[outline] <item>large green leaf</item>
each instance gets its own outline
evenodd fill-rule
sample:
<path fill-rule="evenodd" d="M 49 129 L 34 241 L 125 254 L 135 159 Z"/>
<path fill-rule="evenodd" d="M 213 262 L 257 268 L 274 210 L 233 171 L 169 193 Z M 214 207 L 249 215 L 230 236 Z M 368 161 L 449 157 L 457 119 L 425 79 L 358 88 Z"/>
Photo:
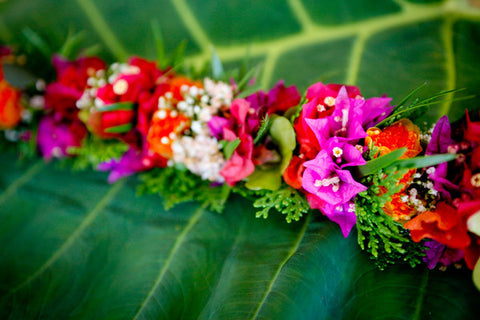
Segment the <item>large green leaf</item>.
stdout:
<path fill-rule="evenodd" d="M 175 0 L 165 1 L 146 0 L 142 2 L 110 0 L 99 1 L 87 0 L 64 1 L 46 0 L 17 0 L 0 2 L 0 41 L 13 43 L 21 40 L 25 33 L 20 32 L 27 27 L 46 39 L 53 49 L 59 48 L 71 29 L 85 32 L 85 44 L 103 44 L 102 55 L 110 60 L 125 59 L 130 53 L 155 58 L 155 45 L 151 28 L 152 22 L 161 27 L 167 52 L 171 52 L 184 39 L 188 41 L 186 52 L 191 63 L 199 65 L 211 57 L 211 44 L 226 65 L 239 65 L 247 53 L 253 61 L 263 63 L 261 82 L 266 88 L 282 78 L 288 83 L 297 85 L 303 90 L 316 81 L 345 83 L 359 85 L 365 96 L 386 94 L 398 101 L 425 81 L 430 85 L 424 92 L 425 97 L 446 89 L 466 88 L 468 93 L 478 94 L 480 87 L 478 72 L 480 66 L 480 11 L 477 0 L 341 0 L 337 1 L 285 0 L 260 0 L 247 3 L 240 0 L 218 1 Z M 465 108 L 474 109 L 480 102 L 478 95 L 475 99 L 455 103 L 445 102 L 432 109 L 430 121 L 445 113 L 456 119 L 463 115 Z"/>
<path fill-rule="evenodd" d="M 226 211 L 220 215 L 206 211 L 194 204 L 179 206 L 171 211 L 163 211 L 159 197 L 136 197 L 133 179 L 112 186 L 105 184 L 106 176 L 100 173 L 70 173 L 39 162 L 17 166 L 14 155 L 0 155 L 0 318 L 20 319 L 296 319 L 478 319 L 480 296 L 471 283 L 471 273 L 462 270 L 434 271 L 398 266 L 380 272 L 357 247 L 354 234 L 344 240 L 335 224 L 320 219 L 316 215 L 289 225 L 271 213 L 269 220 L 255 219 L 251 203 L 234 197 L 228 204 Z M 70 29 L 85 32 L 85 45 L 102 44 L 101 55 L 110 61 L 136 54 L 155 59 L 155 45 L 151 29 L 152 21 L 161 28 L 167 52 L 171 52 L 183 39 L 187 40 L 187 62 L 199 65 L 210 58 L 212 43 L 226 67 L 240 65 L 248 53 L 252 61 L 262 63 L 261 82 L 266 89 L 281 78 L 303 90 L 316 81 L 358 84 L 366 97 L 386 93 L 397 101 L 426 80 L 429 84 L 424 96 L 448 89 L 467 87 L 467 92 L 477 94 L 480 90 L 480 10 L 470 5 L 474 0 L 382 0 L 340 0 L 336 1 L 286 0 L 229 1 L 197 0 L 93 1 L 16 0 L 0 2 L 0 40 L 7 43 L 24 42 L 31 30 L 44 39 L 53 50 L 60 48 Z M 431 121 L 445 113 L 457 120 L 467 108 L 478 109 L 480 101 L 477 97 L 468 101 L 443 103 L 431 111 Z M 34 70 L 43 72 L 47 64 L 30 63 Z"/>
<path fill-rule="evenodd" d="M 309 217 L 298 223 L 286 224 L 280 216 L 256 220 L 250 203 L 234 197 L 223 214 L 211 213 L 192 203 L 164 212 L 157 196 L 136 197 L 132 179 L 107 186 L 104 174 L 92 172 L 68 173 L 41 162 L 16 165 L 12 155 L 1 155 L 0 234 L 0 318 L 8 319 L 259 319 L 474 319 L 478 317 L 480 293 L 474 289 L 469 273 L 461 270 L 443 272 L 397 266 L 380 272 L 357 247 L 354 235 L 345 240 L 334 223 Z"/>

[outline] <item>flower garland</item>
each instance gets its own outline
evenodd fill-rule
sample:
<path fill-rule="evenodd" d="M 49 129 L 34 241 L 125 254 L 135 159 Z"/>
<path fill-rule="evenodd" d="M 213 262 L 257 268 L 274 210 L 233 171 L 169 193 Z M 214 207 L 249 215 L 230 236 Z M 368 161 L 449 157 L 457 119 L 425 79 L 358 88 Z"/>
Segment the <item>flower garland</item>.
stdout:
<path fill-rule="evenodd" d="M 302 97 L 295 86 L 286 86 L 281 80 L 268 92 L 258 90 L 248 93 L 252 79 L 221 81 L 206 77 L 195 78 L 177 73 L 173 68 L 160 69 L 156 63 L 132 56 L 127 62 L 108 65 L 98 57 L 81 57 L 72 61 L 57 55 L 52 58 L 56 79 L 48 85 L 38 80 L 33 89 L 21 91 L 9 84 L 1 67 L 12 59 L 12 51 L 2 46 L 0 54 L 0 128 L 3 132 L 2 145 L 38 152 L 46 161 L 56 158 L 69 159 L 74 167 L 81 168 L 91 165 L 98 170 L 109 172 L 108 182 L 113 183 L 123 177 L 141 173 L 141 192 L 163 194 L 167 207 L 183 201 L 197 200 L 213 210 L 221 211 L 231 191 L 252 198 L 260 216 L 267 217 L 272 208 L 284 214 L 288 223 L 313 209 L 338 224 L 345 238 L 356 225 L 359 245 L 370 253 L 381 269 L 389 264 L 408 262 L 413 266 L 424 262 L 431 268 L 465 264 L 469 269 L 479 268 L 480 246 L 480 121 L 473 121 L 468 111 L 463 121 L 451 124 L 446 116 L 441 117 L 431 130 L 423 132 L 412 121 L 420 107 L 431 104 L 443 94 L 409 104 L 407 99 L 393 107 L 388 97 L 365 98 L 358 87 L 335 84 L 313 83 Z"/>

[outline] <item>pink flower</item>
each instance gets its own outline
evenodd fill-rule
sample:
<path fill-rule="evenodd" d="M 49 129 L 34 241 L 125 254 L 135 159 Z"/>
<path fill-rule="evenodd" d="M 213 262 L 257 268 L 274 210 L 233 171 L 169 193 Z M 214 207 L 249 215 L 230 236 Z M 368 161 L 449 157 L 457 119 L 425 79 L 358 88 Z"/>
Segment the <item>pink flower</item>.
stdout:
<path fill-rule="evenodd" d="M 222 140 L 233 141 L 238 138 L 240 139 L 240 143 L 226 163 L 220 174 L 224 177 L 228 185 L 233 186 L 235 183 L 252 174 L 255 168 L 252 158 L 253 154 L 253 139 L 251 133 L 247 127 L 247 118 L 249 114 L 250 103 L 243 99 L 235 99 L 231 105 L 231 116 L 226 127 L 223 127 Z M 218 121 L 219 119 L 214 120 Z"/>

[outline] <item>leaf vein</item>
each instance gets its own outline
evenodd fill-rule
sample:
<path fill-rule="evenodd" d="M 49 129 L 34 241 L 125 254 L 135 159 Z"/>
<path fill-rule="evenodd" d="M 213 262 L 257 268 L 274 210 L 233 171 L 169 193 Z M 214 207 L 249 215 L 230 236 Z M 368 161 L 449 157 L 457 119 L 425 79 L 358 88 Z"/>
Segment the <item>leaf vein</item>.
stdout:
<path fill-rule="evenodd" d="M 271 281 L 264 295 L 259 303 L 257 308 L 255 312 L 251 318 L 252 320 L 257 318 L 265 302 L 272 291 L 273 287 L 281 272 L 284 267 L 294 254 L 296 253 L 305 234 L 311 218 L 311 214 L 308 215 L 296 241 L 288 254 L 278 267 L 276 272 Z"/>
<path fill-rule="evenodd" d="M 161 283 L 166 273 L 167 272 L 174 257 L 181 246 L 187 235 L 196 224 L 205 211 L 203 207 L 201 207 L 195 211 L 185 227 L 180 234 L 174 244 L 161 270 L 152 287 L 148 293 L 145 299 L 141 305 L 138 309 L 133 319 L 138 319 L 152 298 L 155 298 L 154 293 Z"/>
<path fill-rule="evenodd" d="M 80 235 L 95 219 L 102 211 L 105 207 L 113 198 L 123 186 L 126 180 L 123 180 L 113 185 L 110 189 L 90 212 L 87 214 L 82 222 L 75 230 L 65 242 L 53 253 L 47 261 L 30 276 L 25 280 L 9 292 L 7 295 L 8 296 L 18 291 L 24 287 L 35 279 L 51 266 L 60 257 L 70 248 Z"/>
<path fill-rule="evenodd" d="M 0 205 L 2 204 L 14 193 L 22 186 L 32 179 L 41 169 L 45 167 L 45 162 L 43 161 L 38 161 L 37 163 L 33 165 L 21 176 L 7 187 L 0 196 Z"/>

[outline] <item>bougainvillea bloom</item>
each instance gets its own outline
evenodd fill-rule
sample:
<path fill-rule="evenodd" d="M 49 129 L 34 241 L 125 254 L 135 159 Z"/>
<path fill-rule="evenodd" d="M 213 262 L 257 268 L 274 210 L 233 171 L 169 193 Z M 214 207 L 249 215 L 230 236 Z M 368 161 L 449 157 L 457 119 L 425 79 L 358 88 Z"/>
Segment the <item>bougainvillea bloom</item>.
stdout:
<path fill-rule="evenodd" d="M 332 137 L 338 137 L 342 140 L 354 143 L 360 139 L 364 138 L 366 135 L 365 131 L 362 126 L 363 114 L 362 108 L 365 102 L 363 99 L 353 99 L 349 98 L 346 88 L 342 87 L 339 92 L 337 97 L 335 100 L 335 108 L 333 112 L 330 116 L 319 119 L 306 119 L 306 121 L 312 131 L 315 135 L 319 144 L 322 149 L 325 145 L 326 141 Z"/>
<path fill-rule="evenodd" d="M 321 151 L 315 159 L 309 161 L 304 164 L 306 168 L 303 175 L 302 186 L 308 192 L 313 194 L 327 203 L 334 206 L 346 203 L 354 197 L 358 193 L 366 190 L 367 188 L 354 180 L 351 174 L 348 170 L 341 170 L 333 161 L 326 151 Z"/>
<path fill-rule="evenodd" d="M 341 88 L 344 87 L 345 90 L 349 98 L 361 97 L 359 88 L 352 86 L 345 86 L 334 84 L 325 85 L 319 82 L 308 88 L 306 96 L 308 102 L 303 105 L 302 111 L 299 117 L 295 122 L 294 126 L 297 136 L 297 140 L 300 146 L 300 154 L 304 154 L 307 158 L 307 160 L 313 159 L 319 150 L 318 140 L 307 123 L 307 119 L 320 119 L 331 115 L 336 106 L 336 99 Z"/>
<path fill-rule="evenodd" d="M 347 238 L 351 230 L 356 223 L 355 205 L 353 201 L 350 201 L 336 206 L 328 204 L 325 204 L 320 208 L 323 214 L 328 217 L 331 221 L 336 222 L 340 226 L 343 236 Z"/>
<path fill-rule="evenodd" d="M 343 141 L 338 137 L 332 137 L 326 141 L 324 149 L 330 156 L 335 163 L 342 168 L 349 166 L 357 166 L 364 165 L 366 162 L 362 155 L 362 153 L 359 148 L 345 141 Z"/>
<path fill-rule="evenodd" d="M 367 130 L 367 136 L 365 140 L 366 144 L 371 150 L 373 146 L 379 148 L 380 155 L 384 155 L 394 150 L 405 147 L 408 150 L 399 158 L 412 158 L 419 154 L 422 150 L 420 143 L 420 133 L 419 128 L 406 118 L 399 121 L 382 130 L 375 128 L 371 128 Z"/>
<path fill-rule="evenodd" d="M 21 95 L 20 91 L 10 85 L 5 79 L 3 73 L 2 66 L 0 63 L 0 129 L 7 129 L 15 127 L 19 123 L 21 119 L 21 113 L 23 108 L 21 102 Z"/>
<path fill-rule="evenodd" d="M 466 112 L 467 126 L 464 137 L 465 139 L 473 142 L 480 143 L 480 121 L 473 122 L 470 120 L 470 116 L 468 112 Z"/>

